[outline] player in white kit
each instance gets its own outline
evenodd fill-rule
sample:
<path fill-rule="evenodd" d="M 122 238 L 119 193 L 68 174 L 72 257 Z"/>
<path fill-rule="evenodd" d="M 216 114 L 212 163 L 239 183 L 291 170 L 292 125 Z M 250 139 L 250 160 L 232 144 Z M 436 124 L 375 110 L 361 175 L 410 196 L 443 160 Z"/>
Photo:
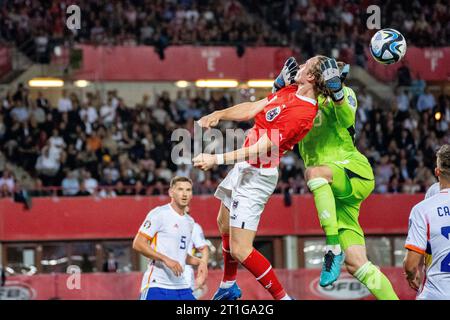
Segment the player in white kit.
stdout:
<path fill-rule="evenodd" d="M 404 263 L 404 267 L 407 280 L 411 288 L 418 291 L 417 299 L 438 300 L 450 300 L 450 145 L 446 144 L 441 147 L 437 153 L 437 165 L 435 173 L 439 180 L 440 188 L 439 193 L 419 203 L 412 209 L 409 220 L 409 228 L 408 235 L 405 246 L 407 250 L 407 254 Z M 422 273 L 422 267 L 424 263 L 425 269 Z"/>
<path fill-rule="evenodd" d="M 149 259 L 148 267 L 141 282 L 141 300 L 195 300 L 190 285 L 183 275 L 185 264 L 198 266 L 198 281 L 201 285 L 206 280 L 207 272 L 207 265 L 200 259 L 189 255 L 189 244 L 191 240 L 194 221 L 185 211 L 192 198 L 192 183 L 190 179 L 185 177 L 174 177 L 170 184 L 169 194 L 171 198 L 171 202 L 163 206 L 157 207 L 150 211 L 140 228 L 133 242 L 133 248 Z"/>
<path fill-rule="evenodd" d="M 209 254 L 209 249 L 201 226 L 196 222 L 194 222 L 191 241 L 188 247 L 189 248 L 188 253 L 193 256 L 197 252 L 201 253 L 201 260 L 208 264 Z M 204 291 L 204 284 L 198 282 L 202 280 L 195 277 L 194 269 L 191 265 L 186 265 L 183 275 L 188 283 L 190 284 L 193 294 L 196 299 L 200 298 Z M 189 207 L 186 208 L 186 213 L 189 214 Z"/>
<path fill-rule="evenodd" d="M 425 195 L 425 199 L 427 199 L 439 193 L 440 191 L 440 187 L 439 182 L 437 182 L 435 183 L 429 187 Z"/>

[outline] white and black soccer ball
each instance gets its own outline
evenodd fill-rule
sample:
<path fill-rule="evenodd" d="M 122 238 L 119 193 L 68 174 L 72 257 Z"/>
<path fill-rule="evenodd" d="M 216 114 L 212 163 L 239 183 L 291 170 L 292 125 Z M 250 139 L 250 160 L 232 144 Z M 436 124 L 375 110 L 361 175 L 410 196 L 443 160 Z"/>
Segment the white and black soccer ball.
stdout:
<path fill-rule="evenodd" d="M 407 48 L 406 40 L 400 32 L 394 29 L 390 28 L 380 30 L 375 33 L 370 42 L 370 52 L 374 59 L 378 62 L 382 64 L 391 64 L 400 61 L 404 56 L 406 52 Z"/>

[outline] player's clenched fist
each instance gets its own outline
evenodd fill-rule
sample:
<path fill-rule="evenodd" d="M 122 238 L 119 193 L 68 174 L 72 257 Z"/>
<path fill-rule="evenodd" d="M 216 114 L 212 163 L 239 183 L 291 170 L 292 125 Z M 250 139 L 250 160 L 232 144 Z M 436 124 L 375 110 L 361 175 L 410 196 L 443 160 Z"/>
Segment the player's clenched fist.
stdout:
<path fill-rule="evenodd" d="M 209 128 L 217 126 L 220 120 L 220 117 L 218 113 L 216 112 L 214 112 L 210 114 L 201 118 L 202 119 L 198 120 L 198 124 L 202 127 L 207 128 Z"/>
<path fill-rule="evenodd" d="M 179 262 L 176 261 L 169 258 L 166 258 L 163 262 L 177 277 L 182 275 L 183 271 L 183 269 Z"/>
<path fill-rule="evenodd" d="M 216 155 L 206 154 L 202 153 L 193 158 L 194 167 L 196 167 L 200 169 L 205 171 L 211 169 L 213 166 L 217 164 L 217 159 Z"/>

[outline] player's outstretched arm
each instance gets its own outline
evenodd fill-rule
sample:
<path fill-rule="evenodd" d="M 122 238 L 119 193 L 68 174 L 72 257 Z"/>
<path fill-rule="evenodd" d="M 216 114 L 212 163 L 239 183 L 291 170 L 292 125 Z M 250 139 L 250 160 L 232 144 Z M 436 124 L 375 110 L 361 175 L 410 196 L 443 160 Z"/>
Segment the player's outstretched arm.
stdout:
<path fill-rule="evenodd" d="M 222 154 L 217 154 L 213 155 L 209 154 L 200 154 L 196 156 L 193 160 L 194 166 L 206 171 L 210 169 L 215 165 L 228 164 L 232 164 L 245 161 L 252 160 L 256 160 L 261 155 L 265 156 L 269 154 L 275 146 L 265 133 L 256 143 L 250 146 L 241 148 L 233 151 Z"/>
<path fill-rule="evenodd" d="M 238 104 L 220 111 L 216 111 L 208 115 L 201 118 L 198 122 L 200 126 L 207 128 L 213 127 L 217 125 L 220 120 L 241 121 L 247 121 L 254 118 L 256 115 L 258 113 L 264 109 L 268 102 L 267 98 L 254 102 L 246 102 Z"/>
<path fill-rule="evenodd" d="M 176 261 L 152 249 L 149 244 L 149 239 L 140 233 L 135 236 L 133 243 L 133 249 L 137 251 L 146 257 L 150 259 L 163 262 L 167 267 L 171 269 L 173 273 L 177 276 L 179 276 L 183 273 L 183 269 L 180 264 Z"/>

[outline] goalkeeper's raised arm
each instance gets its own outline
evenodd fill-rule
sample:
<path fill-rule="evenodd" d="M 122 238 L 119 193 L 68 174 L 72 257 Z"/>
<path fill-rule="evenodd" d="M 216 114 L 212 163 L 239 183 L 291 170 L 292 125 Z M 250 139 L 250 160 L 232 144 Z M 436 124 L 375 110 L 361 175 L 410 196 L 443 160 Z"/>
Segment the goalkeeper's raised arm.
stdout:
<path fill-rule="evenodd" d="M 348 128 L 354 126 L 356 113 L 357 103 L 356 96 L 354 92 L 351 88 L 344 86 L 342 90 L 343 92 L 343 98 L 339 101 L 333 101 L 337 121 L 340 126 L 344 128 Z"/>

